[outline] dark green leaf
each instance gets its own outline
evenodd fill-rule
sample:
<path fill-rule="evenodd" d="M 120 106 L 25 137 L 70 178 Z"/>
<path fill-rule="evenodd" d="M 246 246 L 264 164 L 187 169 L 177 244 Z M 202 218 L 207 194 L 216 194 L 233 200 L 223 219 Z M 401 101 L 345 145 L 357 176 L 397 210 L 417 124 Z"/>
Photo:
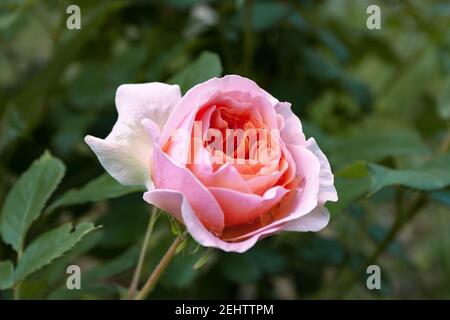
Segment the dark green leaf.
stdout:
<path fill-rule="evenodd" d="M 211 253 L 211 250 L 208 249 L 205 254 L 200 257 L 194 265 L 193 268 L 193 270 L 195 270 L 199 269 L 205 265 L 208 261 L 209 257 Z"/>
<path fill-rule="evenodd" d="M 9 261 L 0 261 L 0 290 L 3 290 L 11 288 L 13 284 L 13 277 L 14 271 L 13 264 Z"/>
<path fill-rule="evenodd" d="M 87 234 L 83 239 L 83 241 L 79 242 L 73 249 L 56 259 L 50 264 L 31 274 L 22 281 L 20 285 L 20 299 L 41 299 L 48 296 L 48 294 L 60 285 L 67 289 L 66 282 L 68 276 L 66 272 L 68 266 L 73 264 L 81 255 L 85 254 L 93 248 L 97 246 L 105 229 L 102 229 L 95 232 Z M 86 273 L 83 272 L 82 283 Z"/>
<path fill-rule="evenodd" d="M 106 173 L 91 181 L 79 189 L 73 189 L 66 192 L 65 194 L 50 205 L 47 210 L 48 213 L 59 207 L 71 205 L 81 204 L 119 197 L 131 193 L 145 191 L 141 186 L 126 186 L 121 184 L 109 175 Z"/>
<path fill-rule="evenodd" d="M 27 232 L 32 223 L 38 218 L 46 202 L 61 180 L 64 174 L 65 168 L 63 163 L 59 160 L 53 157 L 46 151 L 40 158 L 33 163 L 27 171 L 22 174 L 9 193 L 3 206 L 0 221 L 0 229 L 3 240 L 7 243 L 12 245 L 15 250 L 19 252 L 22 251 L 25 238 Z"/>
<path fill-rule="evenodd" d="M 220 59 L 218 55 L 210 52 L 203 52 L 196 60 L 180 72 L 168 80 L 169 83 L 176 84 L 180 86 L 182 92 L 184 93 L 192 87 L 197 84 L 205 81 L 213 77 L 217 77 L 221 76 L 222 72 L 222 67 Z"/>
<path fill-rule="evenodd" d="M 412 131 L 400 130 L 385 132 L 361 132 L 350 137 L 342 137 L 330 146 L 331 162 L 337 166 L 341 166 L 358 160 L 373 161 L 379 161 L 389 156 L 410 155 L 426 155 L 430 153 L 418 134 Z"/>
<path fill-rule="evenodd" d="M 444 188 L 450 185 L 450 155 L 444 155 L 433 160 L 421 167 L 412 169 L 400 170 L 391 169 L 386 167 L 375 164 L 369 164 L 369 170 L 372 180 L 371 193 L 373 194 L 386 187 L 394 185 L 401 185 L 407 187 L 424 191 L 429 191 Z"/>
<path fill-rule="evenodd" d="M 26 249 L 22 257 L 21 257 L 14 275 L 15 283 L 19 282 L 32 273 L 48 264 L 69 250 L 79 242 L 87 234 L 95 230 L 97 228 L 91 223 L 81 223 L 73 230 L 71 223 L 67 223 L 42 235 L 32 242 Z"/>

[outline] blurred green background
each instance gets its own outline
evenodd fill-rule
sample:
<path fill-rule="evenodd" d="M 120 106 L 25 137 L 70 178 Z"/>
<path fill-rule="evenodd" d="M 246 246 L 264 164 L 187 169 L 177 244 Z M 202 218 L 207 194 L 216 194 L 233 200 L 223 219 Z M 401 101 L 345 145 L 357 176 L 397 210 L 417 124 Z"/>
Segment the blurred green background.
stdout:
<path fill-rule="evenodd" d="M 66 173 L 50 202 L 102 175 L 104 171 L 83 139 L 87 133 L 105 138 L 117 118 L 114 102 L 115 90 L 120 84 L 157 81 L 179 83 L 184 91 L 194 84 L 218 75 L 239 74 L 251 78 L 281 101 L 289 101 L 302 121 L 307 136 L 314 136 L 329 158 L 334 172 L 340 201 L 328 206 L 332 216 L 329 226 L 319 233 L 287 233 L 262 240 L 246 254 L 229 254 L 215 250 L 210 252 L 190 242 L 187 249 L 176 256 L 150 297 L 155 298 L 231 298 L 300 299 L 308 298 L 369 299 L 450 299 L 450 133 L 450 2 L 443 0 L 374 1 L 356 0 L 239 1 L 197 0 L 140 1 L 136 0 L 74 1 L 2 0 L 0 4 L 0 203 L 4 202 L 14 182 L 46 149 L 65 163 Z M 136 190 L 111 190 L 96 195 L 110 180 L 87 192 L 82 201 L 68 201 L 36 220 L 27 236 L 27 243 L 64 222 L 88 220 L 103 226 L 83 239 L 75 248 L 25 279 L 21 285 L 21 298 L 84 299 L 107 299 L 122 297 L 131 280 L 148 221 L 150 209 Z M 167 217 L 161 217 L 157 222 L 144 267 L 142 281 L 146 278 L 174 237 Z M 66 268 L 71 263 L 82 267 L 82 290 L 66 290 Z M 367 290 L 365 268 L 369 263 L 381 266 L 382 290 Z M 71 3 L 81 7 L 81 30 L 66 30 L 66 8 Z M 369 30 L 366 26 L 368 4 L 378 4 L 381 9 L 381 30 Z M 0 242 L 0 259 L 15 261 L 16 255 L 10 246 Z M 0 291 L 0 298 L 12 298 L 12 290 Z M 206 263 L 196 270 L 192 268 L 199 260 Z"/>

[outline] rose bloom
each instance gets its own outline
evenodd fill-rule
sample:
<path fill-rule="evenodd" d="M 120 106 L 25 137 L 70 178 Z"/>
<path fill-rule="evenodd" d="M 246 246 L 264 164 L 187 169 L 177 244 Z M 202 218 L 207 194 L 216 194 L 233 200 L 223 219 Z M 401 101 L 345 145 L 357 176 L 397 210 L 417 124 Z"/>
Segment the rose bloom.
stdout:
<path fill-rule="evenodd" d="M 244 252 L 253 246 L 259 239 L 281 231 L 319 231 L 328 224 L 330 215 L 324 205 L 328 201 L 337 201 L 337 195 L 329 162 L 313 138 L 305 139 L 300 120 L 292 111 L 289 103 L 279 101 L 250 80 L 236 75 L 228 75 L 222 78 L 214 78 L 195 86 L 182 97 L 179 86 L 160 83 L 128 84 L 119 87 L 116 94 L 116 104 L 119 116 L 110 134 L 104 140 L 89 135 L 84 139 L 96 154 L 103 167 L 119 182 L 126 185 L 145 185 L 148 191 L 144 195 L 144 200 L 166 211 L 183 224 L 195 240 L 203 246 L 220 248 L 225 251 Z"/>

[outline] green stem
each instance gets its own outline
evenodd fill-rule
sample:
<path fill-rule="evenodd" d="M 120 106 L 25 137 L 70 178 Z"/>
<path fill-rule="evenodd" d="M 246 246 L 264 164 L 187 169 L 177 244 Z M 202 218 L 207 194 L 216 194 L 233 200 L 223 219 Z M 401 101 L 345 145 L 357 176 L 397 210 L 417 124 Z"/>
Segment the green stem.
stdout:
<path fill-rule="evenodd" d="M 13 289 L 14 300 L 20 300 L 20 284 L 21 284 L 20 282 L 16 284 Z M 18 265 L 23 253 L 23 250 L 21 246 L 18 250 L 17 257 L 17 265 Z"/>
<path fill-rule="evenodd" d="M 133 275 L 132 281 L 129 288 L 127 298 L 132 299 L 135 295 L 141 274 L 143 265 L 145 260 L 145 257 L 151 236 L 153 232 L 154 226 L 159 216 L 158 208 L 154 206 L 150 215 L 149 223 L 147 229 L 143 243 L 140 253 L 138 263 Z"/>
<path fill-rule="evenodd" d="M 13 290 L 14 300 L 20 300 L 20 283 L 16 284 Z"/>
<path fill-rule="evenodd" d="M 167 267 L 169 263 L 175 254 L 179 245 L 182 241 L 184 237 L 183 235 L 178 235 L 173 242 L 168 250 L 162 258 L 148 279 L 144 286 L 134 299 L 137 300 L 141 300 L 145 299 L 150 292 L 151 291 L 163 272 Z"/>
<path fill-rule="evenodd" d="M 396 237 L 398 233 L 402 230 L 405 225 L 414 218 L 427 203 L 427 196 L 424 194 L 420 194 L 413 203 L 407 211 L 403 214 L 397 216 L 395 221 L 381 243 L 379 244 L 377 248 L 373 253 L 366 261 L 363 265 L 363 268 L 376 262 L 381 253 L 383 253 L 386 249 Z"/>

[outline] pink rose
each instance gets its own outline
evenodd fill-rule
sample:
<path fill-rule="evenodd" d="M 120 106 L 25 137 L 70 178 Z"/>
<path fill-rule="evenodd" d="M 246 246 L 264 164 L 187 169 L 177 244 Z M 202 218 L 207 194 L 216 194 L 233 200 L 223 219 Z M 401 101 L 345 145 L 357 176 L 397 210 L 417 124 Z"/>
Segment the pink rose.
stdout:
<path fill-rule="evenodd" d="M 302 130 L 301 122 L 291 110 L 289 103 L 280 102 L 249 79 L 234 75 L 229 75 L 222 78 L 213 78 L 192 88 L 182 98 L 179 86 L 160 83 L 130 84 L 120 86 L 117 91 L 116 101 L 119 117 L 111 133 L 104 140 L 88 135 L 85 140 L 95 153 L 105 169 L 122 184 L 131 185 L 144 184 L 148 190 L 143 196 L 146 201 L 168 212 L 185 225 L 192 237 L 203 246 L 220 248 L 225 251 L 244 252 L 253 246 L 259 239 L 281 231 L 319 231 L 329 223 L 329 213 L 324 206 L 326 201 L 338 201 L 329 162 L 312 137 L 306 140 Z"/>

